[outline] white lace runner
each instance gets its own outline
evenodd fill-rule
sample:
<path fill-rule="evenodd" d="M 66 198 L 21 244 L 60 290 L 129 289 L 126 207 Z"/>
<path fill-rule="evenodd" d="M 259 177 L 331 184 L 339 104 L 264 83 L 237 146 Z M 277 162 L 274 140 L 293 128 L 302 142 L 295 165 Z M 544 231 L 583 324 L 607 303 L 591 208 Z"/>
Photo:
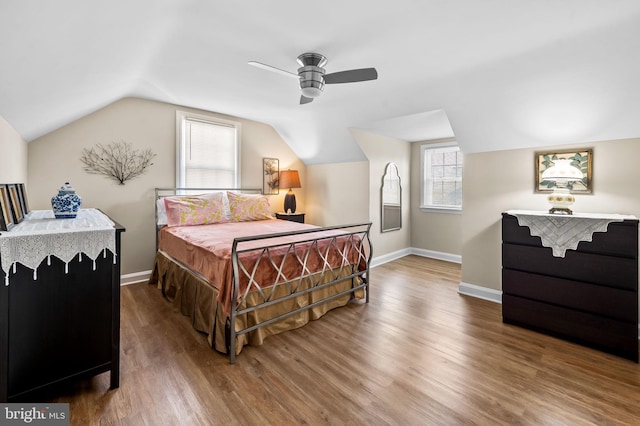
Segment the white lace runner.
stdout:
<path fill-rule="evenodd" d="M 566 250 L 575 250 L 581 241 L 591 242 L 594 232 L 606 232 L 609 224 L 613 222 L 621 222 L 627 219 L 637 219 L 633 216 L 612 214 L 588 214 L 556 215 L 543 212 L 515 210 L 505 212 L 516 217 L 520 226 L 528 226 L 531 235 L 540 237 L 543 246 L 552 248 L 553 257 L 565 257 Z"/>
<path fill-rule="evenodd" d="M 38 210 L 30 212 L 21 223 L 15 226 L 11 231 L 0 234 L 0 247 L 1 267 L 5 274 L 5 286 L 9 285 L 10 272 L 16 274 L 16 264 L 19 263 L 34 271 L 34 281 L 37 277 L 37 268 L 45 259 L 50 266 L 50 257 L 54 256 L 61 260 L 65 263 L 65 273 L 68 273 L 68 264 L 76 255 L 80 254 L 80 261 L 85 261 L 83 255 L 87 257 L 86 261 L 92 261 L 94 271 L 96 267 L 95 262 L 101 253 L 106 258 L 106 250 L 111 251 L 116 262 L 115 233 L 114 223 L 105 214 L 95 209 L 79 209 L 76 219 L 55 219 L 53 212 L 49 210 Z"/>

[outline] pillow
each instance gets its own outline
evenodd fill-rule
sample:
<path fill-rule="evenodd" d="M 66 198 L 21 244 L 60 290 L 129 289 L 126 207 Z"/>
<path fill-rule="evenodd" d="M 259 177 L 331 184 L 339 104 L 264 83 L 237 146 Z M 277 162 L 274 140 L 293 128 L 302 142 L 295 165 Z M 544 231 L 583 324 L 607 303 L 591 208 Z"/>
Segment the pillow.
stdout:
<path fill-rule="evenodd" d="M 157 215 L 157 225 L 167 225 L 167 218 L 165 204 L 164 200 L 167 198 L 178 199 L 184 196 L 174 196 L 172 197 L 165 197 L 157 199 L 157 205 L 156 209 Z M 225 191 L 219 191 L 221 192 L 208 193 L 209 195 L 218 193 L 222 195 L 225 216 L 228 222 L 230 219 L 230 215 L 229 202 Z"/>
<path fill-rule="evenodd" d="M 213 193 L 195 196 L 165 197 L 164 201 L 168 226 L 186 226 L 208 224 L 223 223 L 228 222 L 225 212 L 224 205 L 224 193 Z"/>
<path fill-rule="evenodd" d="M 157 213 L 157 225 L 166 225 L 167 223 L 166 209 L 165 206 L 164 198 L 159 198 L 157 201 L 156 211 Z"/>
<path fill-rule="evenodd" d="M 270 205 L 267 197 L 260 195 L 253 195 L 228 192 L 227 195 L 229 200 L 229 204 L 232 222 L 253 221 L 269 219 L 272 219 L 270 211 Z"/>

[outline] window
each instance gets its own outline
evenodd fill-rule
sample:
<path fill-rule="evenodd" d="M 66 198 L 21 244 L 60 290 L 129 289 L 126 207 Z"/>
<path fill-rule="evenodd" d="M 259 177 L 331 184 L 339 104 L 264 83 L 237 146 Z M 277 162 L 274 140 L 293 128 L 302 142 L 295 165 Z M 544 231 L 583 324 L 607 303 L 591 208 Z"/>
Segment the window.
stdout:
<path fill-rule="evenodd" d="M 177 159 L 176 186 L 187 188 L 235 188 L 240 186 L 240 123 L 182 112 L 177 112 Z"/>
<path fill-rule="evenodd" d="M 455 210 L 460 211 L 462 207 L 462 184 L 463 166 L 462 153 L 455 142 L 436 144 L 426 144 L 421 146 L 422 179 L 421 184 L 421 208 L 437 210 Z"/>

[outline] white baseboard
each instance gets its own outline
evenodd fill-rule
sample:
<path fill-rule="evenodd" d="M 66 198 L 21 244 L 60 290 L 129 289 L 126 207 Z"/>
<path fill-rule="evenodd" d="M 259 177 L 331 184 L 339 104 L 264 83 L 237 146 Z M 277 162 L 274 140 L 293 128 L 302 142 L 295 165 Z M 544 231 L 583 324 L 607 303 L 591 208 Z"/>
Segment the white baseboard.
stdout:
<path fill-rule="evenodd" d="M 121 275 L 121 286 L 126 285 L 142 282 L 148 281 L 150 277 L 152 270 L 147 270 L 149 271 L 145 271 Z"/>
<path fill-rule="evenodd" d="M 430 258 L 461 264 L 462 262 L 462 257 L 459 255 L 429 250 L 417 248 L 410 248 L 411 255 L 412 254 Z"/>
<path fill-rule="evenodd" d="M 379 266 L 383 264 L 403 257 L 412 253 L 410 248 L 400 250 L 372 258 L 371 263 L 372 268 Z"/>
<path fill-rule="evenodd" d="M 459 283 L 458 293 L 461 294 L 478 298 L 497 303 L 502 304 L 502 291 L 492 289 L 485 287 L 462 282 Z"/>
<path fill-rule="evenodd" d="M 372 258 L 371 265 L 372 268 L 403 257 L 411 254 L 455 263 L 461 264 L 461 256 L 453 254 L 411 247 L 400 250 Z"/>

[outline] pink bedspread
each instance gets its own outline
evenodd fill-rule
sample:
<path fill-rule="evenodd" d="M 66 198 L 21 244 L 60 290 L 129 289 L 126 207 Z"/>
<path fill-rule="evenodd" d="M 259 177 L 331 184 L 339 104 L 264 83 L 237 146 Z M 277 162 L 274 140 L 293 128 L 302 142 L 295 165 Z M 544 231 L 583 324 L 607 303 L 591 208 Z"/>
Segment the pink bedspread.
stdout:
<path fill-rule="evenodd" d="M 203 276 L 219 290 L 218 301 L 223 304 L 226 315 L 230 312 L 233 290 L 231 252 L 234 238 L 311 229 L 316 229 L 316 226 L 274 219 L 249 222 L 237 222 L 209 225 L 174 227 L 166 227 L 161 230 L 159 241 L 159 249 Z M 304 273 L 313 273 L 326 270 L 329 264 L 333 268 L 361 262 L 357 245 L 360 239 L 353 237 L 328 238 L 320 240 L 316 246 L 311 243 L 296 244 L 295 250 L 300 259 L 294 256 L 289 245 L 270 250 L 271 262 L 262 251 L 253 251 L 239 255 L 240 261 L 251 274 L 255 263 L 259 258 L 259 267 L 253 277 L 252 286 L 258 285 L 264 287 L 292 280 Z M 239 245 L 238 250 L 261 247 L 278 243 L 288 243 L 323 237 L 329 237 L 340 235 L 340 231 L 333 230 L 301 235 L 286 236 L 275 239 L 253 241 Z M 249 285 L 249 279 L 244 273 L 240 273 L 239 300 Z M 300 260 L 307 258 L 304 267 Z M 271 261 L 276 264 L 275 268 Z"/>

